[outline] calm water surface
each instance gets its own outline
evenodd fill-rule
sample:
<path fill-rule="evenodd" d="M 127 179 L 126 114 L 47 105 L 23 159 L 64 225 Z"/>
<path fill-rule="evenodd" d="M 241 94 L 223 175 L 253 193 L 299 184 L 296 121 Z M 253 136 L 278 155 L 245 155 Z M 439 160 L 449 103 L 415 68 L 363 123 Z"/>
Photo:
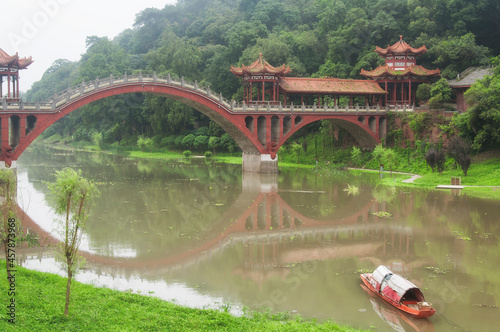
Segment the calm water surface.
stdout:
<path fill-rule="evenodd" d="M 32 219 L 23 222 L 44 241 L 58 241 L 57 223 L 46 202 L 47 187 L 44 181 L 54 181 L 53 172 L 67 166 L 83 170 L 84 176 L 97 180 L 101 196 L 92 211 L 81 247 L 88 265 L 76 278 L 82 282 L 148 294 L 194 307 L 229 308 L 236 315 L 246 308 L 257 309 L 265 306 L 322 320 L 330 319 L 356 327 L 378 331 L 497 331 L 500 293 L 499 203 L 475 199 L 442 191 L 401 190 L 379 186 L 376 174 L 356 176 L 325 171 L 286 169 L 276 176 L 242 175 L 241 166 L 207 164 L 202 160 L 160 162 L 131 160 L 120 157 L 80 152 L 48 153 L 37 148 L 26 152 L 18 163 L 18 203 Z M 360 286 L 359 273 L 375 269 L 381 263 L 416 283 L 440 313 L 426 320 L 412 320 L 369 296 Z M 19 250 L 20 264 L 33 269 L 61 273 L 49 247 Z M 347 185 L 359 187 L 359 192 L 354 195 L 344 191 Z"/>

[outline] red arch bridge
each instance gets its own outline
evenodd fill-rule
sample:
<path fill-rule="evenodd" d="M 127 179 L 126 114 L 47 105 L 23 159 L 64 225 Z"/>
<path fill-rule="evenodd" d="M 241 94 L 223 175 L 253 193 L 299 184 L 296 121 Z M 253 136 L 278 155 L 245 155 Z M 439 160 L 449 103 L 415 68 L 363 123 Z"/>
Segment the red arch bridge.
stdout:
<path fill-rule="evenodd" d="M 406 112 L 414 109 L 404 107 L 392 108 L 348 106 L 344 107 L 293 105 L 288 106 L 264 104 L 250 106 L 227 101 L 220 95 L 195 83 L 186 82 L 183 78 L 177 81 L 169 77 L 160 77 L 155 74 L 130 76 L 126 75 L 122 77 L 111 77 L 81 84 L 53 96 L 50 102 L 25 103 L 21 100 L 17 102 L 9 102 L 4 98 L 0 107 L 1 153 L 0 158 L 8 168 L 42 132 L 62 117 L 83 106 L 100 99 L 126 93 L 144 93 L 169 97 L 188 105 L 204 114 L 221 126 L 235 141 L 243 152 L 243 171 L 270 173 L 278 172 L 276 152 L 292 134 L 309 123 L 327 119 L 333 121 L 352 135 L 359 143 L 362 148 L 372 148 L 385 137 L 387 130 L 387 113 L 392 112 Z"/>

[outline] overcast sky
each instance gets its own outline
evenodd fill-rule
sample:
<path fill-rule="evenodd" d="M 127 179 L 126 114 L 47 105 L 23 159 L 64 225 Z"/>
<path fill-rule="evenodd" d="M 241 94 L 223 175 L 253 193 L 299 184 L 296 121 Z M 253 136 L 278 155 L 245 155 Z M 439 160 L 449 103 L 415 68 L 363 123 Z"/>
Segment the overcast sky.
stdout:
<path fill-rule="evenodd" d="M 57 59 L 67 59 L 76 62 L 85 51 L 85 41 L 87 36 L 106 36 L 111 39 L 127 28 L 131 28 L 135 20 L 135 15 L 146 8 L 163 8 L 168 4 L 175 4 L 178 0 L 0 0 L 0 11 L 1 15 L 0 24 L 0 48 L 10 55 L 18 53 L 20 57 L 27 57 L 32 56 L 35 62 L 25 70 L 21 71 L 20 80 L 20 91 L 27 91 L 35 81 L 40 80 L 43 74 L 52 64 Z"/>

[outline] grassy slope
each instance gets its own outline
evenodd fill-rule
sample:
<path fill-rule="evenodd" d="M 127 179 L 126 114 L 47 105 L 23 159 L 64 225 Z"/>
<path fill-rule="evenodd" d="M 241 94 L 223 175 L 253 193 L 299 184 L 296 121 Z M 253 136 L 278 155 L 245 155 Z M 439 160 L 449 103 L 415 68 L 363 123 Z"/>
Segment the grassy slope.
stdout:
<path fill-rule="evenodd" d="M 11 298 L 8 294 L 5 267 L 5 261 L 0 261 L 0 304 L 2 308 L 0 316 L 0 331 L 205 331 L 209 330 L 226 331 L 357 331 L 347 327 L 342 327 L 330 322 L 319 324 L 312 321 L 289 317 L 285 314 L 262 314 L 256 313 L 247 317 L 235 317 L 224 311 L 194 309 L 180 306 L 156 298 L 96 287 L 75 282 L 73 286 L 69 317 L 63 315 L 64 308 L 66 279 L 56 275 L 19 268 L 15 278 L 16 325 L 8 324 L 6 304 Z"/>

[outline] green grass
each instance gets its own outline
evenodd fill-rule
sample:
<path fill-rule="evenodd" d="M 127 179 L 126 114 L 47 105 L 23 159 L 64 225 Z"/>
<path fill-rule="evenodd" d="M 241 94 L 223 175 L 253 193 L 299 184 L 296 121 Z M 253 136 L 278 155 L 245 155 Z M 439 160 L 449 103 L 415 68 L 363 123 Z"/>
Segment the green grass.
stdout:
<path fill-rule="evenodd" d="M 235 317 L 224 311 L 188 308 L 170 303 L 151 296 L 146 296 L 96 287 L 75 282 L 72 291 L 69 317 L 63 315 L 64 308 L 66 279 L 56 275 L 18 268 L 15 280 L 16 325 L 7 322 L 7 302 L 12 297 L 8 295 L 5 266 L 5 261 L 0 260 L 0 294 L 1 306 L 0 331 L 197 331 L 358 331 L 348 327 L 342 327 L 332 322 L 318 323 L 287 314 L 260 313 L 256 312 L 240 317 Z"/>
<path fill-rule="evenodd" d="M 403 183 L 402 181 L 411 177 L 410 175 L 405 175 L 393 173 L 392 178 L 388 172 L 384 172 L 384 178 L 380 183 L 391 186 L 411 187 L 428 188 L 433 189 L 439 185 L 447 185 L 451 184 L 451 177 L 461 177 L 461 184 L 465 186 L 462 192 L 466 195 L 479 198 L 500 200 L 500 159 L 491 159 L 485 161 L 472 164 L 466 177 L 461 170 L 453 170 L 445 171 L 441 174 L 437 172 L 428 172 L 420 175 L 423 177 L 416 180 L 412 183 Z"/>

